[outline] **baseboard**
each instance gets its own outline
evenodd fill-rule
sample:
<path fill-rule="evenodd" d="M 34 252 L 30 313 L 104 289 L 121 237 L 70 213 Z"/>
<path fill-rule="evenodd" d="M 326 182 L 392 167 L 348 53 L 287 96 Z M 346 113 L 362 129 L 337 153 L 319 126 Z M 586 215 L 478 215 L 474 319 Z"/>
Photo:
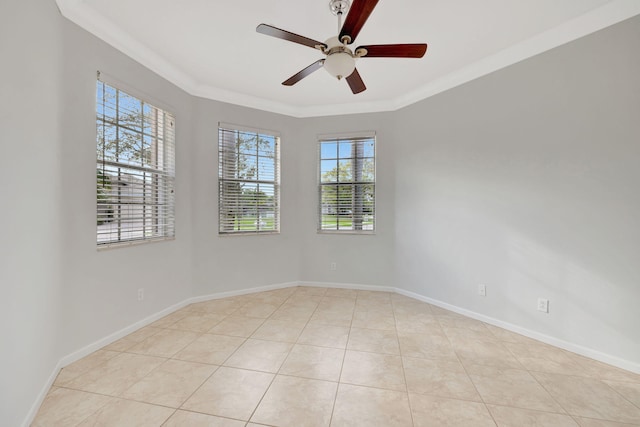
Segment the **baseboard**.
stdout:
<path fill-rule="evenodd" d="M 318 287 L 335 288 L 348 289 L 359 290 L 372 291 L 395 292 L 397 288 L 386 286 L 375 285 L 355 284 L 348 283 L 328 282 L 302 281 L 298 282 L 297 286 Z"/>
<path fill-rule="evenodd" d="M 103 338 L 96 341 L 60 359 L 30 410 L 22 426 L 27 427 L 32 423 L 40 407 L 59 372 L 62 368 L 147 325 L 192 303 L 243 295 L 298 286 L 336 288 L 373 291 L 393 292 L 446 309 L 451 311 L 531 338 L 631 372 L 640 373 L 640 364 L 623 359 L 531 330 L 475 312 L 396 287 L 332 282 L 296 281 L 250 288 L 234 291 L 228 291 L 196 297 L 189 298 L 151 315 Z"/>
<path fill-rule="evenodd" d="M 234 291 L 228 291 L 212 294 L 191 298 L 189 299 L 187 304 L 206 301 L 211 300 L 231 297 L 245 295 L 253 293 L 268 291 L 293 287 L 300 286 L 298 282 L 284 282 L 284 283 L 272 285 L 267 285 L 258 287 L 248 288 L 240 290 Z"/>
<path fill-rule="evenodd" d="M 620 358 L 586 347 L 566 341 L 504 321 L 459 307 L 409 291 L 395 287 L 395 292 L 445 309 L 516 333 L 569 351 L 622 369 L 640 374 L 640 364 L 624 359 Z"/>

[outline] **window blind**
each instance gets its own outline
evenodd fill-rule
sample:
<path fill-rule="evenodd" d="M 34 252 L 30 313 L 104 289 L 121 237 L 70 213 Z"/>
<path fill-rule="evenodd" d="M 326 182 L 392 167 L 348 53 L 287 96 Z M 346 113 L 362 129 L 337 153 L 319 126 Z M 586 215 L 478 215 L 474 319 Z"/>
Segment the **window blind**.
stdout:
<path fill-rule="evenodd" d="M 171 238 L 175 237 L 175 200 L 174 195 L 175 173 L 175 120 L 172 114 L 147 103 L 98 79 L 96 86 L 97 165 L 96 169 L 97 187 L 97 243 L 99 247 Z"/>
<path fill-rule="evenodd" d="M 266 233 L 280 232 L 280 166 L 279 151 L 280 139 L 278 134 L 222 125 L 219 129 L 219 234 Z"/>
<path fill-rule="evenodd" d="M 370 135 L 365 137 L 325 137 L 319 141 L 318 232 L 373 232 L 375 228 L 375 137 Z"/>

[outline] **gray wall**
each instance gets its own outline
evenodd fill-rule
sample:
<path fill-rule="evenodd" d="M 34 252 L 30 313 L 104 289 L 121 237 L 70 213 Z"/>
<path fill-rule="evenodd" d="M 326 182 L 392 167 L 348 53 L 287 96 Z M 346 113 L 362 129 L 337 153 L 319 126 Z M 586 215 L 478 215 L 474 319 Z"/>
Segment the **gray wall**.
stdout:
<path fill-rule="evenodd" d="M 297 236 L 299 220 L 296 198 L 298 190 L 298 161 L 299 143 L 294 136 L 295 119 L 289 117 L 198 98 L 196 102 L 195 119 L 194 146 L 191 154 L 193 158 L 193 168 L 191 172 L 192 190 L 194 195 L 192 223 L 193 235 L 193 255 L 194 295 L 201 296 L 228 291 L 288 283 L 297 280 L 299 276 L 300 253 Z M 268 235 L 218 236 L 218 169 L 218 122 L 223 122 L 265 130 L 272 130 L 281 133 L 281 234 Z"/>
<path fill-rule="evenodd" d="M 19 425 L 34 403 L 61 355 L 57 344 L 63 331 L 60 327 L 61 293 L 61 256 L 59 243 L 61 236 L 61 169 L 59 164 L 62 136 L 61 74 L 63 62 L 60 22 L 53 2 L 11 0 L 0 3 L 0 131 L 1 150 L 0 161 L 0 196 L 2 200 L 0 219 L 3 228 L 0 240 L 0 347 L 0 424 L 7 426 Z"/>
<path fill-rule="evenodd" d="M 62 82 L 60 102 L 63 106 L 62 125 L 62 145 L 58 161 L 62 172 L 62 242 L 62 278 L 63 332 L 59 338 L 62 354 L 81 348 L 94 341 L 192 296 L 191 243 L 191 212 L 192 188 L 189 172 L 192 168 L 193 126 L 193 98 L 140 65 L 64 19 L 63 38 L 64 78 Z M 106 78 L 114 80 L 123 89 L 175 114 L 176 126 L 176 240 L 97 251 L 96 245 L 95 201 L 95 183 L 86 177 L 95 175 L 95 90 L 97 69 Z M 144 301 L 137 301 L 137 288 L 144 288 Z"/>
<path fill-rule="evenodd" d="M 298 122 L 296 141 L 300 146 L 298 182 L 300 189 L 297 200 L 297 207 L 300 224 L 299 236 L 301 254 L 301 280 L 309 282 L 322 282 L 387 286 L 393 286 L 394 261 L 393 257 L 394 233 L 394 157 L 395 147 L 394 124 L 391 115 L 384 113 L 302 119 Z M 323 134 L 359 132 L 357 131 L 376 131 L 376 230 L 374 235 L 357 235 L 317 234 L 317 224 L 318 195 L 317 191 L 318 173 L 318 135 Z M 334 272 L 330 268 L 331 262 L 336 262 L 337 268 Z"/>
<path fill-rule="evenodd" d="M 396 221 L 396 285 L 417 293 L 560 339 L 640 364 L 640 318 L 637 307 L 640 296 L 640 94 L 640 17 L 624 22 L 429 99 L 398 112 L 395 197 Z M 538 296 L 550 299 L 550 314 L 535 311 Z M 478 284 L 487 284 L 487 298 L 477 296 Z"/>

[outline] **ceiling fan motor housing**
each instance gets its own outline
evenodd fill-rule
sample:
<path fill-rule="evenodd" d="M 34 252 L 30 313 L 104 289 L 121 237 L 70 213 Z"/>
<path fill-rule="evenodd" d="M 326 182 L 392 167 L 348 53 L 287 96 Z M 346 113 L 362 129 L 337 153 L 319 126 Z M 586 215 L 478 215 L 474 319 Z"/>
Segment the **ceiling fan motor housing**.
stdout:
<path fill-rule="evenodd" d="M 332 37 L 325 42 L 328 48 L 324 51 L 327 55 L 324 64 L 324 68 L 333 76 L 339 80 L 352 74 L 355 68 L 355 61 L 354 56 L 351 50 L 340 42 L 337 37 Z"/>

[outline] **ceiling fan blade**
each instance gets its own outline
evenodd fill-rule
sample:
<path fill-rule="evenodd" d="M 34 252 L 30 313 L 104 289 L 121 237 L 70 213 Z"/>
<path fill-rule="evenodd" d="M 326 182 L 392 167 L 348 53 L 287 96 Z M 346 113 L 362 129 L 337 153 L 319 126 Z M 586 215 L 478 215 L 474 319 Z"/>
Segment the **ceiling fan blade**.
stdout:
<path fill-rule="evenodd" d="M 291 86 L 295 84 L 312 73 L 321 68 L 322 68 L 325 60 L 324 59 L 320 59 L 302 70 L 283 82 L 282 85 Z"/>
<path fill-rule="evenodd" d="M 427 44 L 388 44 L 386 45 L 367 45 L 358 47 L 355 51 L 357 53 L 359 49 L 366 49 L 367 53 L 360 57 L 376 57 L 399 58 L 420 58 L 425 55 L 427 48 Z"/>
<path fill-rule="evenodd" d="M 347 82 L 353 93 L 353 94 L 357 94 L 367 89 L 361 77 L 356 69 L 354 69 L 353 73 L 346 78 Z"/>
<path fill-rule="evenodd" d="M 259 33 L 289 41 L 314 48 L 317 46 L 321 46 L 328 47 L 325 43 L 321 42 L 284 30 L 265 24 L 261 24 L 255 29 Z"/>
<path fill-rule="evenodd" d="M 344 36 L 348 36 L 350 39 L 347 44 L 351 44 L 355 40 L 357 36 L 378 2 L 378 0 L 354 0 L 351 6 L 345 21 L 339 35 L 339 39 L 342 40 Z"/>

